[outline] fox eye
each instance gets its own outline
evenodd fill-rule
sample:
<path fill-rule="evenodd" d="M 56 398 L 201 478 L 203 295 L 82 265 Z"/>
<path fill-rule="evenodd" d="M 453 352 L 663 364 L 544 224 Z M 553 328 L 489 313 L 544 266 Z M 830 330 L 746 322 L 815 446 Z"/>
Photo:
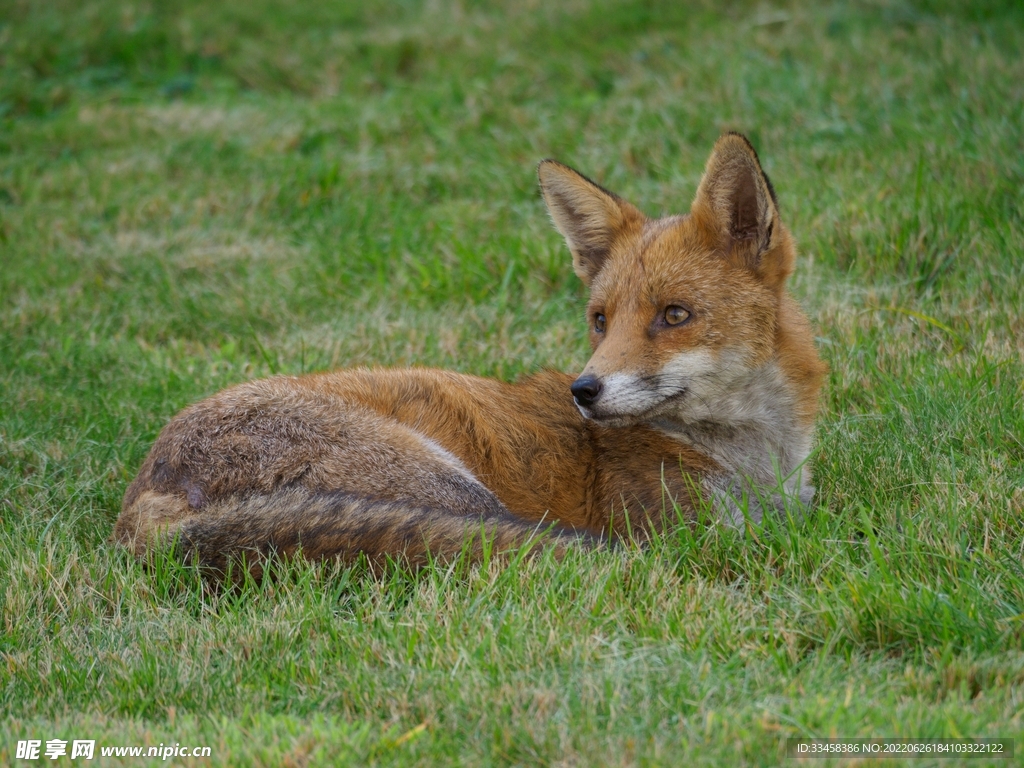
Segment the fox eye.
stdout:
<path fill-rule="evenodd" d="M 690 318 L 691 313 L 687 310 L 678 306 L 670 306 L 666 308 L 664 315 L 665 321 L 670 326 L 680 325 Z"/>
<path fill-rule="evenodd" d="M 606 319 L 604 315 L 599 313 L 594 316 L 594 331 L 598 333 L 604 333 L 606 326 Z"/>

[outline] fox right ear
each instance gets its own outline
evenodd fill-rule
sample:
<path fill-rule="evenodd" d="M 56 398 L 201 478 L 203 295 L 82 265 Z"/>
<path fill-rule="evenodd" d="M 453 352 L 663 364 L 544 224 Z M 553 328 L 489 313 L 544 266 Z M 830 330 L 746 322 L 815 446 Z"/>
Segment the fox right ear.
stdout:
<path fill-rule="evenodd" d="M 574 270 L 583 282 L 588 286 L 603 266 L 617 234 L 624 224 L 629 205 L 616 196 L 567 166 L 552 160 L 543 160 L 538 167 L 538 174 L 543 197 L 556 229 L 563 235 L 572 253 Z"/>
<path fill-rule="evenodd" d="M 705 222 L 705 226 L 716 234 L 733 260 L 755 271 L 764 269 L 763 258 L 781 237 L 775 193 L 759 162 L 756 152 L 746 138 L 736 133 L 726 133 L 717 141 L 710 156 L 691 211 Z"/>

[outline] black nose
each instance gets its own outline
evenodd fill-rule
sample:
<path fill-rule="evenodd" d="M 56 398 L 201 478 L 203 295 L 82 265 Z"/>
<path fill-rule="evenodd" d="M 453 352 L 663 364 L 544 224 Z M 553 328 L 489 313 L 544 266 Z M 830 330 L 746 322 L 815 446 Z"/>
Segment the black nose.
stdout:
<path fill-rule="evenodd" d="M 592 405 L 600 395 L 602 388 L 601 381 L 595 377 L 589 376 L 582 376 L 573 382 L 570 388 L 577 404 L 581 406 L 588 407 Z"/>

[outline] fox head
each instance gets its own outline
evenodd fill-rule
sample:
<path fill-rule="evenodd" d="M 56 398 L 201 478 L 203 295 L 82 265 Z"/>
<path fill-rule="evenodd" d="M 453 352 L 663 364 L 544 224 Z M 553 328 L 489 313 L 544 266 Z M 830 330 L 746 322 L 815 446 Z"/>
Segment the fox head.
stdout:
<path fill-rule="evenodd" d="M 729 421 L 743 418 L 743 410 L 760 406 L 737 394 L 759 377 L 793 400 L 792 415 L 802 422 L 813 422 L 817 389 L 822 371 L 805 318 L 785 294 L 784 284 L 793 269 L 795 254 L 790 234 L 780 220 L 775 193 L 750 143 L 740 134 L 724 134 L 715 144 L 689 213 L 655 219 L 570 168 L 551 160 L 542 161 L 538 170 L 543 197 L 555 225 L 572 251 L 574 270 L 590 290 L 587 312 L 593 356 L 570 389 L 583 416 L 608 426 Z M 808 393 L 793 391 L 802 376 Z M 799 405 L 803 394 L 809 394 L 812 402 Z"/>

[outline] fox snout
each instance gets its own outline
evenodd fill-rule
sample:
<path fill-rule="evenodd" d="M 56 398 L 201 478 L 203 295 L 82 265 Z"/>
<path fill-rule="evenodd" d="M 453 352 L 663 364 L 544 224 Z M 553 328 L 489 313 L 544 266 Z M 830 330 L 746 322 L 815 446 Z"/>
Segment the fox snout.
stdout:
<path fill-rule="evenodd" d="M 583 374 L 574 381 L 570 388 L 577 406 L 587 408 L 593 405 L 600 395 L 603 387 L 601 380 L 594 376 L 587 374 Z"/>

